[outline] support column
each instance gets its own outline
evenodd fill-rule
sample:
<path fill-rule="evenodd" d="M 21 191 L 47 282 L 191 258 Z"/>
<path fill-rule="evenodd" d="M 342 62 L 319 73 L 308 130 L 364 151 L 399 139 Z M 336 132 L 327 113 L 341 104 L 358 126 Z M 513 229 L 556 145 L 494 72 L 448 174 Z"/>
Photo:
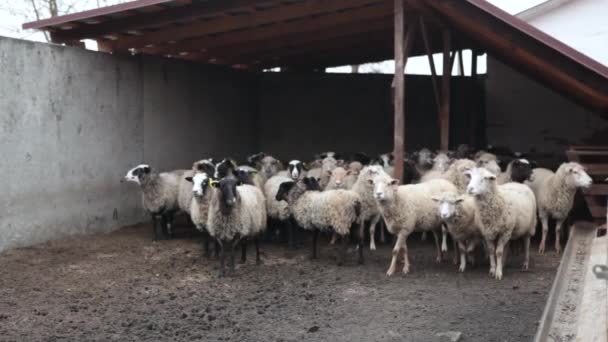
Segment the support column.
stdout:
<path fill-rule="evenodd" d="M 444 28 L 442 32 L 443 44 L 443 67 L 441 99 L 441 105 L 439 114 L 440 132 L 440 149 L 443 151 L 447 151 L 449 147 L 450 108 L 450 84 L 453 59 L 450 57 L 451 43 L 451 35 L 449 29 Z"/>
<path fill-rule="evenodd" d="M 395 0 L 394 5 L 394 54 L 395 66 L 393 86 L 394 94 L 394 174 L 395 179 L 402 180 L 403 174 L 404 135 L 405 125 L 404 114 L 404 94 L 405 90 L 404 77 L 404 71 L 405 61 L 403 45 L 404 41 L 404 0 Z"/>

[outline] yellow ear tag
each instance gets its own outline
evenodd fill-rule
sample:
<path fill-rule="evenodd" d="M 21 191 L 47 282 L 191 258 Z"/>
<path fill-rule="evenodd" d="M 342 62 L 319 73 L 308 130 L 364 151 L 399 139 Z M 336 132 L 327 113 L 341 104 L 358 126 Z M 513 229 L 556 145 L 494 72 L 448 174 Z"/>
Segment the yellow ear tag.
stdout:
<path fill-rule="evenodd" d="M 219 184 L 219 182 L 214 180 L 210 180 L 210 186 L 214 188 L 218 188 L 217 187 Z"/>

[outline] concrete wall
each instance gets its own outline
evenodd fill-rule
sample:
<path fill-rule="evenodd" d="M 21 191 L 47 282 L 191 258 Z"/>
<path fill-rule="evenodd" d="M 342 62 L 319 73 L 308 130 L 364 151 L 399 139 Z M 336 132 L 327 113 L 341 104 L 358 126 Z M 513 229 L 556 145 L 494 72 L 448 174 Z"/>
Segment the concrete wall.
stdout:
<path fill-rule="evenodd" d="M 260 134 L 259 141 L 260 150 L 274 154 L 281 158 L 309 158 L 316 153 L 328 150 L 350 153 L 359 151 L 376 154 L 391 150 L 393 145 L 393 110 L 391 96 L 392 75 L 372 74 L 313 74 L 303 75 L 279 74 L 264 74 L 260 80 L 259 127 Z M 409 75 L 406 78 L 406 149 L 410 150 L 425 147 L 437 148 L 439 141 L 436 106 L 434 101 L 430 77 Z M 468 116 L 472 105 L 475 101 L 483 111 L 483 93 L 469 100 L 472 85 L 469 79 L 453 78 L 451 145 L 468 142 Z"/>
<path fill-rule="evenodd" d="M 135 185 L 119 184 L 127 169 L 144 161 L 159 169 L 188 168 L 193 161 L 214 152 L 240 157 L 249 152 L 249 147 L 238 142 L 255 143 L 255 134 L 249 128 L 255 118 L 255 92 L 248 88 L 254 80 L 242 74 L 165 60 L 119 57 L 72 48 L 0 38 L 0 156 L 0 190 L 0 251 L 10 247 L 28 245 L 68 235 L 108 231 L 144 220 L 139 192 Z M 209 134 L 209 128 L 230 127 L 230 132 Z"/>
<path fill-rule="evenodd" d="M 527 151 L 534 150 L 547 156 L 554 155 L 558 159 L 565 158 L 564 152 L 570 144 L 606 144 L 606 136 L 608 136 L 608 122 L 592 112 L 572 102 L 560 95 L 529 79 L 512 69 L 491 58 L 488 58 L 488 72 L 486 80 L 486 97 L 487 133 L 489 143 L 509 146 L 516 150 Z"/>

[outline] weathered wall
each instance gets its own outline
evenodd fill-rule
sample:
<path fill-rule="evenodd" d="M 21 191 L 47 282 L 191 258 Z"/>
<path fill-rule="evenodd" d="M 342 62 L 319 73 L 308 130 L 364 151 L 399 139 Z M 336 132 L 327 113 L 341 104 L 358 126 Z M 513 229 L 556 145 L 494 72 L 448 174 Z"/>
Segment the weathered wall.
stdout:
<path fill-rule="evenodd" d="M 529 79 L 512 69 L 491 58 L 488 58 L 488 72 L 486 80 L 486 97 L 487 133 L 489 143 L 509 146 L 516 150 L 524 152 L 534 150 L 549 157 L 565 158 L 564 152 L 570 144 L 605 144 L 608 133 L 608 122 L 592 112 L 572 102 L 560 95 Z"/>
<path fill-rule="evenodd" d="M 259 146 L 262 151 L 275 154 L 281 158 L 310 158 L 313 154 L 328 150 L 350 153 L 359 151 L 376 154 L 391 150 L 393 145 L 393 110 L 391 98 L 391 75 L 371 74 L 304 74 L 263 74 L 260 82 L 259 127 L 260 135 Z M 439 139 L 436 106 L 429 76 L 407 75 L 406 80 L 406 150 L 424 147 L 438 148 Z M 469 79 L 453 78 L 452 97 L 451 145 L 468 142 L 467 122 L 472 103 L 476 101 L 483 112 L 483 93 L 470 99 L 466 96 L 471 95 L 471 83 Z"/>
<path fill-rule="evenodd" d="M 255 134 L 248 128 L 255 117 L 255 93 L 248 88 L 252 78 L 238 73 L 190 65 L 185 63 L 114 56 L 71 48 L 0 38 L 0 153 L 2 157 L 0 161 L 0 251 L 10 247 L 27 245 L 72 234 L 109 231 L 144 219 L 139 191 L 135 185 L 119 184 L 128 168 L 145 161 L 157 169 L 188 168 L 194 160 L 213 153 L 233 154 L 239 157 L 249 152 L 249 146 L 243 146 L 238 142 L 255 143 Z M 217 127 L 226 127 L 228 131 L 218 132 Z M 212 127 L 217 133 L 208 133 Z"/>

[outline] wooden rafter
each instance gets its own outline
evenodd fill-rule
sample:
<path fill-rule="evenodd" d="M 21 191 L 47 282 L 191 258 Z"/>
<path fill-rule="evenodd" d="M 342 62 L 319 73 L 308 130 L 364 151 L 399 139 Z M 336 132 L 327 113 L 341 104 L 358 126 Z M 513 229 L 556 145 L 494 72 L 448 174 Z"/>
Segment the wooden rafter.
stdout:
<path fill-rule="evenodd" d="M 341 11 L 351 8 L 364 7 L 378 3 L 383 0 L 312 0 L 299 3 L 287 4 L 274 8 L 248 15 L 224 17 L 213 21 L 213 23 L 204 22 L 195 22 L 188 25 L 168 28 L 154 32 L 147 32 L 142 35 L 125 38 L 112 43 L 114 50 L 119 51 L 134 48 L 142 48 L 149 45 L 194 38 L 205 35 L 224 33 L 231 31 L 261 26 L 311 16 Z"/>
<path fill-rule="evenodd" d="M 378 21 L 387 20 L 390 13 L 390 6 L 380 5 L 354 9 L 331 15 L 306 18 L 286 24 L 280 24 L 272 25 L 218 35 L 201 37 L 191 40 L 140 49 L 138 52 L 150 54 L 173 54 L 185 51 L 198 51 L 202 48 L 209 50 L 223 50 L 249 46 L 254 47 L 258 46 L 260 51 L 265 46 L 271 46 L 306 38 L 307 35 L 338 35 L 347 30 L 361 31 L 365 29 L 366 25 L 379 25 Z M 391 27 L 392 22 L 388 21 L 384 23 L 387 28 Z"/>
<path fill-rule="evenodd" d="M 422 36 L 426 53 L 428 60 L 431 72 L 431 78 L 434 96 L 437 109 L 439 112 L 440 104 L 440 97 L 436 69 L 430 44 L 429 35 L 425 21 L 424 17 L 420 15 L 419 19 L 419 23 Z"/>
<path fill-rule="evenodd" d="M 454 58 L 450 58 L 451 44 L 451 34 L 448 28 L 444 28 L 442 32 L 443 40 L 443 64 L 442 87 L 441 95 L 442 99 L 441 104 L 441 108 L 439 113 L 440 133 L 440 147 L 442 151 L 447 151 L 449 148 L 449 138 L 450 116 L 450 84 L 452 64 Z"/>

